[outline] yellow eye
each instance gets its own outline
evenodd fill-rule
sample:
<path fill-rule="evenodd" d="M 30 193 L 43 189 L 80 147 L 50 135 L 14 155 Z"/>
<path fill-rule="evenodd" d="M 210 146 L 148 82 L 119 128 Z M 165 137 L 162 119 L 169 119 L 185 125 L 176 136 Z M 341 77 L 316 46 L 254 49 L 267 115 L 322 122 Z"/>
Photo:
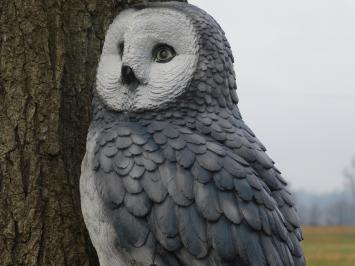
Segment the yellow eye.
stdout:
<path fill-rule="evenodd" d="M 176 55 L 175 49 L 170 46 L 165 44 L 162 45 L 159 45 L 154 49 L 153 54 L 154 60 L 159 63 L 166 63 L 172 60 Z"/>

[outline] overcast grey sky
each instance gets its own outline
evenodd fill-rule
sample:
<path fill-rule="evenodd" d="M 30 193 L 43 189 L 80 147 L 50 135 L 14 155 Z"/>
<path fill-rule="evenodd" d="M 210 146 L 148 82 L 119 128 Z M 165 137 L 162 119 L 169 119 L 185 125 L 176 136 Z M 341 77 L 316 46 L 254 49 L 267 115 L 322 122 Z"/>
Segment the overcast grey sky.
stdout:
<path fill-rule="evenodd" d="M 269 153 L 294 189 L 303 189 L 314 192 L 325 192 L 344 188 L 343 169 L 355 155 L 355 0 L 349 0 L 246 0 L 190 0 L 189 2 L 198 6 L 210 13 L 221 24 L 231 44 L 236 60 L 235 67 L 237 73 L 239 104 L 244 119 L 268 149 Z"/>

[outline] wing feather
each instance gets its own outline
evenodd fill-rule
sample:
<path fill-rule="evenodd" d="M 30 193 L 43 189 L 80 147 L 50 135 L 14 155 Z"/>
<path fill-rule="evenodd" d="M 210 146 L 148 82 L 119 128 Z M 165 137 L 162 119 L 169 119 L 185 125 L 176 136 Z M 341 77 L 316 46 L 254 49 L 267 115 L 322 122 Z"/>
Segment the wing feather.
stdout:
<path fill-rule="evenodd" d="M 197 258 L 200 259 L 204 258 L 208 253 L 209 247 L 207 241 L 207 229 L 206 222 L 198 212 L 196 206 L 192 205 L 189 207 L 178 207 L 177 212 L 177 216 L 180 236 L 182 241 L 184 245 L 191 254 Z"/>
<path fill-rule="evenodd" d="M 258 154 L 263 150 L 249 151 L 259 144 L 250 134 L 247 139 L 244 128 L 242 146 L 248 149 L 236 154 L 233 149 L 234 145 L 230 148 L 205 138 L 187 129 L 183 130 L 166 122 L 146 122 L 145 127 L 130 126 L 126 123 L 124 130 L 116 134 L 111 133 L 98 140 L 98 148 L 94 160 L 95 170 L 97 174 L 97 186 L 101 196 L 113 214 L 113 223 L 121 246 L 139 248 L 147 245 L 148 234 L 153 237 L 164 254 L 174 253 L 185 258 L 190 256 L 196 265 L 228 265 L 233 262 L 242 265 L 302 265 L 303 254 L 299 242 L 302 236 L 298 229 L 299 222 L 291 194 L 283 188 L 283 184 L 278 177 L 279 173 L 269 166 L 273 163 L 267 156 Z M 235 134 L 235 129 L 230 121 L 226 119 L 220 126 L 214 126 L 211 130 L 222 138 L 221 130 L 227 129 L 226 142 L 234 140 L 227 134 Z M 208 123 L 216 118 L 200 120 Z"/>

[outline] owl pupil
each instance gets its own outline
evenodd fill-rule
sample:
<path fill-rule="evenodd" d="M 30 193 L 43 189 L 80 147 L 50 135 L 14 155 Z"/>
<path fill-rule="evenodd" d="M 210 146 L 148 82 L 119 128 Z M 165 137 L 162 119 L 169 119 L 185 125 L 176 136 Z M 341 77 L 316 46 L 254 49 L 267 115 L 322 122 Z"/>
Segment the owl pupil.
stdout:
<path fill-rule="evenodd" d="M 166 50 L 162 50 L 160 54 L 160 57 L 165 59 L 166 58 L 168 57 L 168 51 Z"/>

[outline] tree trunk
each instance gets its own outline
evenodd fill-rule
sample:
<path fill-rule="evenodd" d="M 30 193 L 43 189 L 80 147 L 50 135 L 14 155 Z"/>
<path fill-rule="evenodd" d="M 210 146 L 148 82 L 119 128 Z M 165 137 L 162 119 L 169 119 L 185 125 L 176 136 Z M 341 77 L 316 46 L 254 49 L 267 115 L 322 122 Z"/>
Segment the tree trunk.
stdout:
<path fill-rule="evenodd" d="M 103 43 L 105 32 L 112 19 L 127 2 L 103 0 L 0 0 L 0 265 L 98 265 L 95 252 L 91 244 L 81 216 L 79 189 L 80 164 L 85 150 L 86 135 L 91 113 L 91 95 L 95 79 L 96 67 Z"/>

